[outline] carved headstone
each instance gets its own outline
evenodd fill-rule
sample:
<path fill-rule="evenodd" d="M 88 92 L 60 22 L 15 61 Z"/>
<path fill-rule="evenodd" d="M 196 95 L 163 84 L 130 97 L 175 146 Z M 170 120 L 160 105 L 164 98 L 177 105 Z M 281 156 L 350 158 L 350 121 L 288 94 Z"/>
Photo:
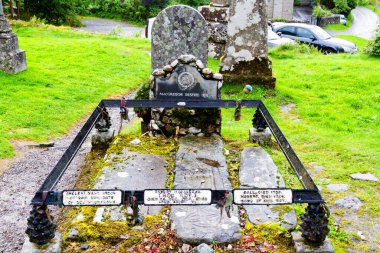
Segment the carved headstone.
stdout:
<path fill-rule="evenodd" d="M 12 31 L 9 25 L 8 21 L 4 16 L 1 0 L 0 1 L 0 70 L 11 74 L 15 74 L 26 69 L 26 59 L 25 52 L 19 49 L 18 44 L 18 39 L 16 35 Z"/>
<path fill-rule="evenodd" d="M 208 22 L 209 33 L 208 48 L 208 53 L 209 57 L 218 58 L 224 55 L 227 38 L 227 28 L 229 13 L 229 0 L 213 0 L 210 2 L 210 6 L 203 6 L 199 7 L 199 11 Z"/>
<path fill-rule="evenodd" d="M 268 58 L 267 38 L 268 34 L 266 0 L 231 0 L 227 32 L 226 56 L 221 64 L 220 72 L 224 75 L 224 79 L 226 83 L 239 83 L 258 84 L 270 88 L 275 88 L 275 79 L 272 75 L 272 67 L 271 62 Z"/>
<path fill-rule="evenodd" d="M 206 21 L 198 11 L 190 7 L 182 5 L 177 5 L 166 8 L 158 14 L 152 28 L 152 47 L 151 51 L 152 59 L 152 70 L 162 67 L 169 64 L 183 54 L 191 54 L 198 58 L 207 67 L 207 49 L 208 31 Z"/>
<path fill-rule="evenodd" d="M 211 69 L 205 67 L 202 62 L 191 55 L 182 55 L 176 60 L 160 69 L 156 69 L 152 74 L 151 81 L 150 99 L 170 100 L 179 101 L 199 101 L 220 99 L 221 95 L 222 79 L 222 75 L 218 73 L 212 73 Z M 156 127 L 166 135 L 174 135 L 177 128 L 180 135 L 195 134 L 208 136 L 214 133 L 220 135 L 221 117 L 220 109 L 191 109 L 152 108 L 152 118 Z"/>

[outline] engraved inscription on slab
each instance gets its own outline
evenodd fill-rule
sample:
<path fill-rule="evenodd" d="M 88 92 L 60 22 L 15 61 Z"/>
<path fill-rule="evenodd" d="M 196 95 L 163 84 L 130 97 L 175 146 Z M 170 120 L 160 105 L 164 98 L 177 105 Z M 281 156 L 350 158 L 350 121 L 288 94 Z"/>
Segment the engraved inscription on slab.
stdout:
<path fill-rule="evenodd" d="M 292 193 L 291 189 L 259 189 L 261 190 L 255 189 L 238 189 L 233 191 L 234 199 L 234 203 L 238 205 L 245 204 L 245 205 L 254 204 L 266 204 L 264 205 L 273 204 L 292 204 Z"/>
<path fill-rule="evenodd" d="M 200 100 L 217 99 L 219 81 L 215 80 L 210 80 L 203 78 L 199 71 L 195 67 L 187 65 L 181 65 L 176 68 L 169 77 L 157 77 L 155 80 L 155 96 L 157 99 L 190 100 Z"/>
<path fill-rule="evenodd" d="M 122 203 L 122 191 L 118 190 L 90 190 L 86 191 L 86 190 L 81 191 L 71 190 L 63 191 L 63 205 L 68 206 L 89 206 L 89 205 L 93 206 L 104 205 L 104 206 L 121 205 Z"/>
<path fill-rule="evenodd" d="M 182 190 L 144 190 L 144 205 L 207 205 L 211 204 L 211 190 L 197 190 L 186 189 Z"/>

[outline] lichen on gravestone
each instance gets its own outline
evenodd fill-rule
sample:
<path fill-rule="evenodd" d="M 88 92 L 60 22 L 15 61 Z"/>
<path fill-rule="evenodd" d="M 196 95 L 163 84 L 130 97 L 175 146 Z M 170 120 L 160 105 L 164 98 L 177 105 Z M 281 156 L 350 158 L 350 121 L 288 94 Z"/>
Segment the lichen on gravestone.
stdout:
<path fill-rule="evenodd" d="M 166 66 L 176 59 L 181 55 L 188 54 L 193 55 L 200 60 L 206 67 L 208 61 L 207 57 L 208 43 L 208 30 L 206 21 L 198 11 L 188 6 L 180 5 L 176 5 L 167 8 L 158 14 L 152 28 L 152 47 L 151 51 L 152 59 L 152 70 Z"/>

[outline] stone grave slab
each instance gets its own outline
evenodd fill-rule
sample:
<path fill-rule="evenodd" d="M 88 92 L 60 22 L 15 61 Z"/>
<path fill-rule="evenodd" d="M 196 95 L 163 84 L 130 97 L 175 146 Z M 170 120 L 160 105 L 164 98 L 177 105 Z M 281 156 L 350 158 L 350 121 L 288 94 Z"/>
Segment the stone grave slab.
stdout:
<path fill-rule="evenodd" d="M 203 189 L 233 189 L 228 179 L 228 175 L 226 159 L 223 153 L 223 143 L 220 137 L 201 138 L 194 136 L 188 136 L 180 139 L 180 146 L 176 156 L 176 173 L 174 183 L 174 189 L 196 188 Z M 224 210 L 221 217 L 220 210 L 213 205 L 209 206 L 173 206 L 171 213 L 172 226 L 177 231 L 177 236 L 187 243 L 195 244 L 217 242 L 215 243 L 233 242 L 240 240 L 240 228 L 238 216 L 237 207 L 231 212 L 231 218 L 228 218 Z"/>
<path fill-rule="evenodd" d="M 248 147 L 243 150 L 241 154 L 240 169 L 240 188 L 284 188 L 285 184 L 283 179 L 272 159 L 264 149 L 260 147 Z M 279 222 L 281 226 L 289 230 L 293 230 L 297 224 L 297 218 L 294 210 L 291 205 L 243 205 L 246 211 L 250 222 L 257 224 L 267 222 Z"/>
<path fill-rule="evenodd" d="M 112 189 L 117 188 L 127 190 L 161 189 L 165 188 L 167 163 L 164 157 L 150 154 L 143 154 L 129 151 L 125 148 L 121 154 L 111 155 L 110 161 L 118 161 L 113 163 L 115 168 L 107 167 L 103 169 L 103 174 L 94 188 L 97 189 Z M 140 211 L 142 215 L 157 215 L 161 208 L 160 206 L 144 206 L 140 206 Z M 118 212 L 122 207 L 107 207 L 102 212 L 111 214 L 110 217 L 114 220 L 123 220 L 122 216 Z"/>
<path fill-rule="evenodd" d="M 183 54 L 190 54 L 201 60 L 206 67 L 208 62 L 207 56 L 208 44 L 208 29 L 206 21 L 198 11 L 188 6 L 182 5 L 175 5 L 165 9 L 158 14 L 152 28 L 152 44 L 151 48 L 152 64 L 152 70 L 162 67 L 169 64 Z"/>

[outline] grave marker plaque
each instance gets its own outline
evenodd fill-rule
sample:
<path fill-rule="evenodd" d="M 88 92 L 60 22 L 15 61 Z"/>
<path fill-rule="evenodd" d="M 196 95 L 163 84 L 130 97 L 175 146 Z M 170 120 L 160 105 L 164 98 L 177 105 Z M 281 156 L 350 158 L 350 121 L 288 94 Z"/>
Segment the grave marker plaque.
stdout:
<path fill-rule="evenodd" d="M 99 206 L 103 205 L 107 206 L 114 205 L 122 205 L 122 190 L 69 190 L 67 191 L 63 191 L 62 199 L 63 205 L 68 206 Z"/>
<path fill-rule="evenodd" d="M 156 83 L 155 96 L 157 99 L 184 100 L 197 100 L 218 99 L 218 85 L 219 81 L 215 80 L 210 80 L 204 79 L 195 67 L 188 65 L 181 65 L 176 68 L 169 77 L 163 77 L 154 79 Z"/>

